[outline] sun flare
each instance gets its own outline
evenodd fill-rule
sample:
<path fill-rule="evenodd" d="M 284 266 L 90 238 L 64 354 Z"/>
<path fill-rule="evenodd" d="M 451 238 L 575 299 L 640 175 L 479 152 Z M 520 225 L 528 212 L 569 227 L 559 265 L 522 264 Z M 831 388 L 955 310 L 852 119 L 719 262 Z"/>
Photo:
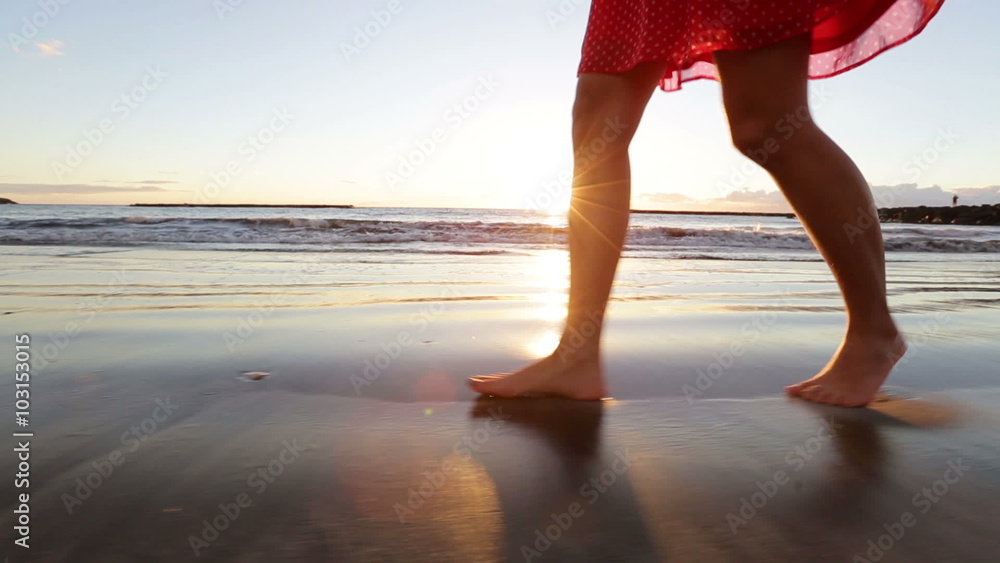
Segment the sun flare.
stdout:
<path fill-rule="evenodd" d="M 530 358 L 543 358 L 553 353 L 559 342 L 561 336 L 559 331 L 553 328 L 541 334 L 534 339 L 526 342 L 523 349 L 528 353 Z"/>
<path fill-rule="evenodd" d="M 551 249 L 540 252 L 533 260 L 533 281 L 532 285 L 542 290 L 532 296 L 534 316 L 544 321 L 550 325 L 546 332 L 525 344 L 524 349 L 533 357 L 542 357 L 550 354 L 559 340 L 562 323 L 565 319 L 567 302 L 568 276 L 569 269 L 568 254 L 565 250 Z"/>

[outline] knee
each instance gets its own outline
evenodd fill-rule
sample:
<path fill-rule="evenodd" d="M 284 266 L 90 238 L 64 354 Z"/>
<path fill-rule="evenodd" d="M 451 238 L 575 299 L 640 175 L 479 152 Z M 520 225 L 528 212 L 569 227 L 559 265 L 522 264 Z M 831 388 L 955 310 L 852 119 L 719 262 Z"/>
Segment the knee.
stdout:
<path fill-rule="evenodd" d="M 775 134 L 773 122 L 765 118 L 753 117 L 744 117 L 731 121 L 731 136 L 734 147 L 744 155 L 763 167 L 767 168 L 769 164 L 773 164 L 775 156 L 781 153 L 781 144 Z"/>
<path fill-rule="evenodd" d="M 630 105 L 611 95 L 603 95 L 599 92 L 580 90 L 577 94 L 572 113 L 573 123 L 573 143 L 576 152 L 599 154 L 608 151 L 626 151 L 637 129 L 640 117 Z"/>
<path fill-rule="evenodd" d="M 809 136 L 802 134 L 803 130 L 814 128 L 813 123 L 807 112 L 800 114 L 788 114 L 778 117 L 759 115 L 749 115 L 739 116 L 730 119 L 731 134 L 733 145 L 743 154 L 766 169 L 772 169 L 788 161 L 790 154 Z"/>

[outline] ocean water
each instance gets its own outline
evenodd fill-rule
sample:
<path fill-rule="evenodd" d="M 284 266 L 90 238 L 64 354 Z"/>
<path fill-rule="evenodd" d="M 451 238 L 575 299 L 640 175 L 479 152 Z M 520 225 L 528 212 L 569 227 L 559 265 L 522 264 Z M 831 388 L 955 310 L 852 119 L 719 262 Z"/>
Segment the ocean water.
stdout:
<path fill-rule="evenodd" d="M 537 251 L 566 248 L 566 217 L 519 210 L 378 208 L 324 209 L 280 208 L 196 208 L 20 205 L 0 207 L 0 245 L 56 245 L 115 248 L 142 247 L 214 251 L 327 252 L 367 255 L 375 254 L 426 255 L 527 255 Z M 816 261 L 820 259 L 797 219 L 777 217 L 648 214 L 632 214 L 625 256 L 676 259 L 759 261 Z M 1000 226 L 911 225 L 887 224 L 883 228 L 890 261 L 994 261 L 1000 251 Z"/>
<path fill-rule="evenodd" d="M 445 377 L 452 397 L 469 374 L 508 370 L 551 351 L 560 337 L 568 287 L 565 217 L 510 210 L 367 208 L 341 209 L 259 208 L 149 208 L 114 206 L 20 206 L 0 206 L 0 332 L 37 334 L 43 350 L 55 351 L 44 367 L 49 377 L 73 378 L 114 365 L 123 378 L 167 364 L 188 366 L 192 378 L 236 377 L 240 370 L 275 372 L 290 390 L 357 395 L 348 377 L 365 369 L 405 333 L 410 343 L 371 396 L 405 399 L 420 396 L 415 381 Z M 606 344 L 613 387 L 617 397 L 678 396 L 704 371 L 722 362 L 728 374 L 712 387 L 709 398 L 751 397 L 771 393 L 822 368 L 843 335 L 845 316 L 842 299 L 832 275 L 796 220 L 782 217 L 634 214 L 611 300 Z M 936 390 L 997 386 L 1000 331 L 1000 228 L 995 227 L 883 224 L 887 245 L 888 294 L 894 316 L 911 341 L 910 360 L 892 380 L 903 387 Z M 725 359 L 736 344 L 746 350 L 735 363 Z"/>

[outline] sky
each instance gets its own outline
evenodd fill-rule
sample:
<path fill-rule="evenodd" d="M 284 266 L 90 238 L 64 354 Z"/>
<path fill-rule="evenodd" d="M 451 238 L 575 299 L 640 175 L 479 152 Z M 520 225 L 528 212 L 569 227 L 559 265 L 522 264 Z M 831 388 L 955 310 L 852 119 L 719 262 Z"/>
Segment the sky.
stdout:
<path fill-rule="evenodd" d="M 3 134 L 0 138 L 0 195 L 24 203 L 76 204 L 193 203 L 350 204 L 359 206 L 476 207 L 557 209 L 568 200 L 571 169 L 570 114 L 589 2 L 582 0 L 507 0 L 500 2 L 405 0 L 350 1 L 182 0 L 143 3 L 118 0 L 5 0 L 0 7 Z M 1000 203 L 1000 112 L 995 103 L 1000 84 L 999 2 L 950 0 L 920 36 L 841 76 L 811 82 L 815 120 L 857 161 L 882 205 L 949 205 L 955 193 L 962 203 Z M 731 146 L 716 81 L 687 82 L 679 92 L 656 91 L 632 147 L 633 209 L 784 211 L 788 209 L 772 180 Z"/>

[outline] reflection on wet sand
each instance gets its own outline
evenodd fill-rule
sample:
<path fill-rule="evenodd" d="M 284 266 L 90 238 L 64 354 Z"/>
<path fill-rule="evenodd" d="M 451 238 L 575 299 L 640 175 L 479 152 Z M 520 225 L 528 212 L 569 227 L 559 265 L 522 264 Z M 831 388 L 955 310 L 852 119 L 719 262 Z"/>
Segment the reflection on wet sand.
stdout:
<path fill-rule="evenodd" d="M 489 417 L 491 412 L 501 408 L 509 428 L 488 448 L 475 455 L 493 480 L 503 514 L 506 561 L 660 561 L 642 518 L 629 473 L 632 460 L 628 449 L 612 440 L 605 440 L 602 431 L 605 404 L 601 401 L 581 402 L 555 399 L 498 400 L 482 399 L 474 404 L 471 414 L 474 418 Z"/>
<path fill-rule="evenodd" d="M 478 401 L 470 409 L 467 403 L 406 403 L 350 400 L 319 394 L 221 392 L 201 399 L 178 388 L 172 397 L 184 414 L 167 422 L 69 514 L 63 494 L 77 494 L 80 482 L 105 462 L 121 431 L 113 426 L 88 436 L 75 429 L 88 421 L 79 413 L 48 427 L 45 455 L 33 467 L 32 512 L 46 515 L 32 529 L 32 552 L 38 561 L 134 561 L 139 554 L 157 554 L 157 560 L 191 561 L 195 537 L 203 561 L 482 561 L 585 562 L 594 561 L 850 561 L 868 554 L 870 540 L 893 547 L 881 561 L 994 561 L 1000 546 L 995 530 L 998 482 L 995 415 L 970 416 L 972 408 L 959 408 L 962 424 L 932 425 L 929 420 L 950 420 L 940 403 L 912 401 L 866 409 L 839 409 L 774 398 L 748 401 L 632 401 L 576 402 L 545 399 Z M 884 535 L 908 511 L 917 523 L 898 540 Z M 240 494 L 249 494 L 253 504 L 226 520 Z M 297 446 L 294 462 L 277 464 L 286 442 Z M 0 525 L 13 527 L 12 505 Z M 247 480 L 266 468 L 269 481 Z M 967 468 L 956 480 L 955 467 Z"/>

